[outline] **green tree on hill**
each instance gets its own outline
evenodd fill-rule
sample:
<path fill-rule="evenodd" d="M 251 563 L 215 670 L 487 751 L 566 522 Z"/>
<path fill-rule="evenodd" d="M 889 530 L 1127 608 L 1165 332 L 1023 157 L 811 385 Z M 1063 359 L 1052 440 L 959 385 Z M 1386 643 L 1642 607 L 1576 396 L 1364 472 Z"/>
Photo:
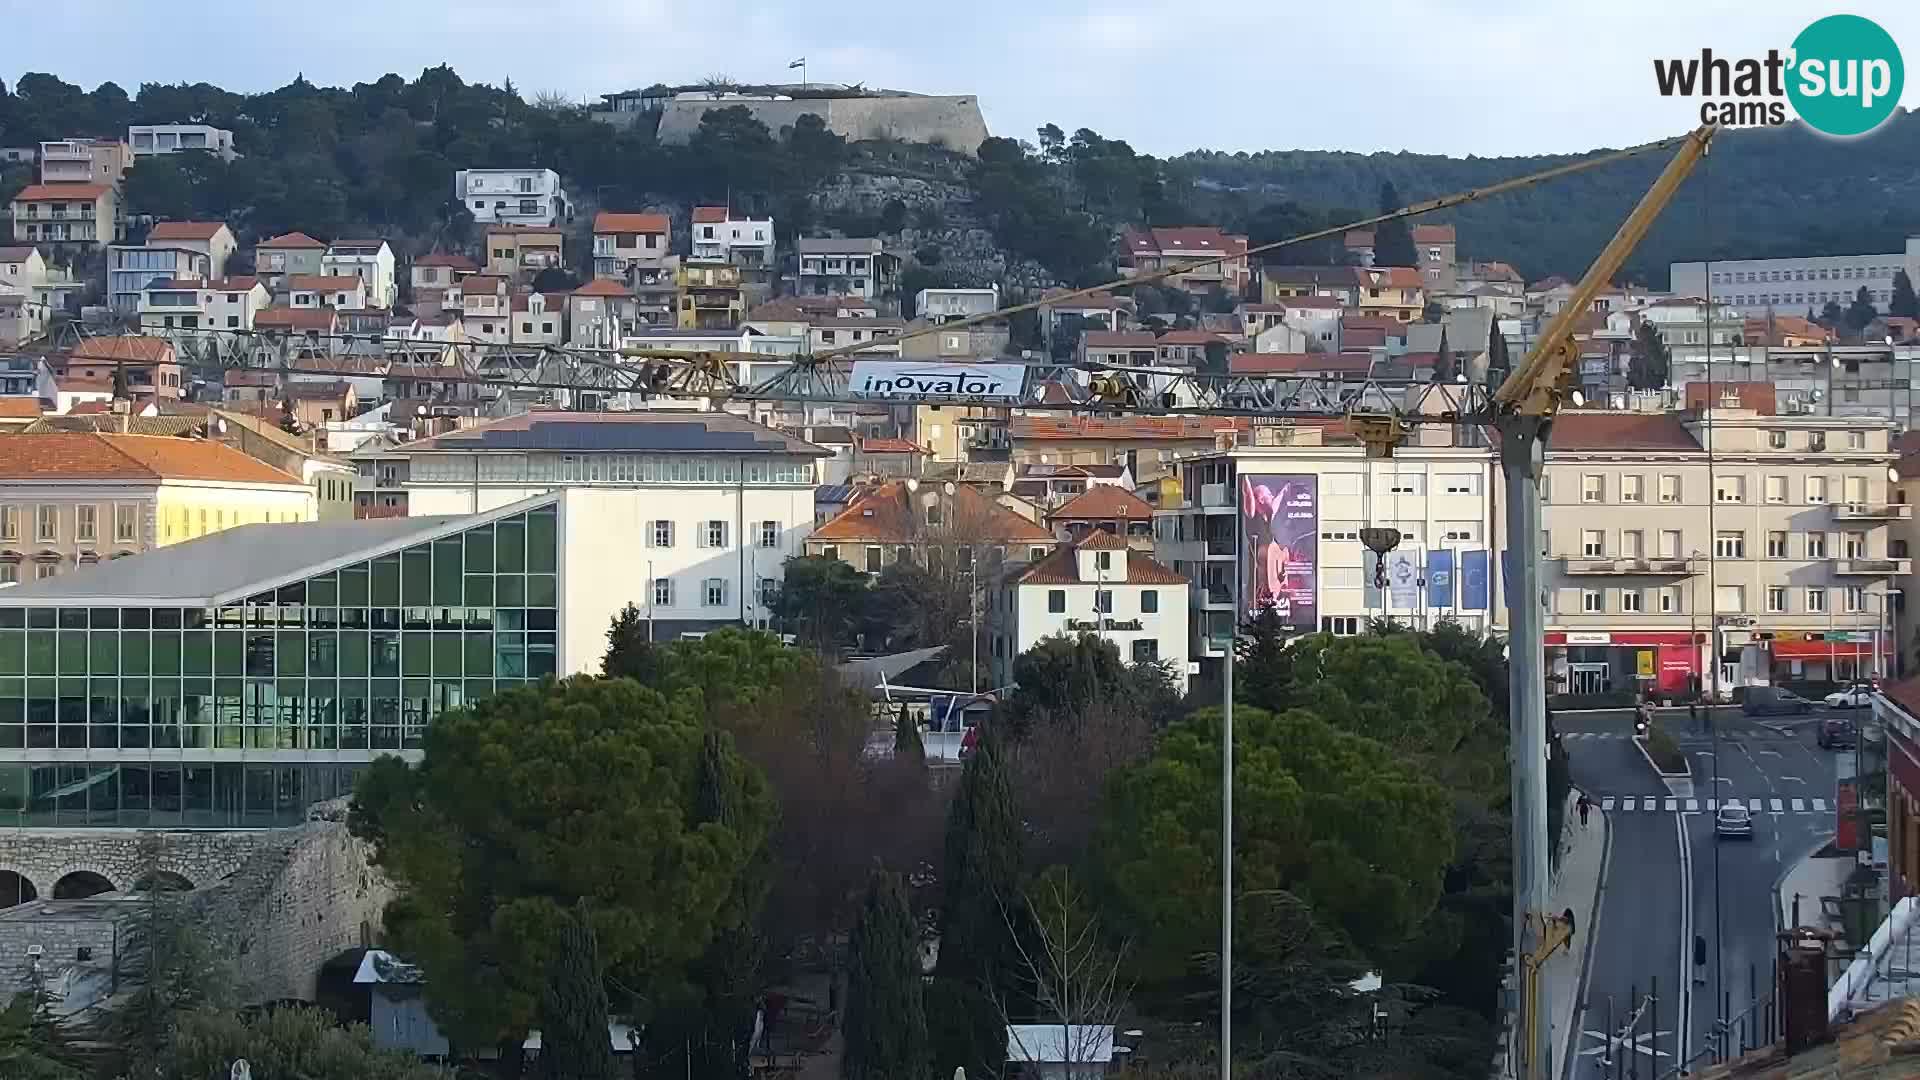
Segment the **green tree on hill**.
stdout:
<path fill-rule="evenodd" d="M 1902 269 L 1897 271 L 1894 277 L 1888 311 L 1889 315 L 1911 318 L 1920 318 L 1920 297 L 1916 297 L 1914 286 L 1906 270 Z"/>
<path fill-rule="evenodd" d="M 897 1080 L 924 1075 L 927 1069 L 926 1019 L 923 1007 L 918 928 L 911 914 L 902 882 L 897 874 L 877 873 L 871 878 L 862 911 L 850 939 L 847 1001 L 844 1033 L 846 1050 L 840 1074 L 847 1080 Z"/>
<path fill-rule="evenodd" d="M 1416 267 L 1420 265 L 1418 256 L 1406 219 L 1402 218 L 1379 223 L 1374 228 L 1374 266 Z M 1395 185 L 1390 181 L 1383 181 L 1379 192 L 1378 209 L 1382 213 L 1398 210 L 1403 204 Z"/>

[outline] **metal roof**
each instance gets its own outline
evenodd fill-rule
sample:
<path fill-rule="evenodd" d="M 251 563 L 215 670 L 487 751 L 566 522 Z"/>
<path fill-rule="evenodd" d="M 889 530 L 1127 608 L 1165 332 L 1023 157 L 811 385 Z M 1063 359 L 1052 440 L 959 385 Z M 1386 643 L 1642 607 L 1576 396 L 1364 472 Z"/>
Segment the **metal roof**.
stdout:
<path fill-rule="evenodd" d="M 480 451 L 661 452 L 783 454 L 822 457 L 832 456 L 830 451 L 730 413 L 681 413 L 657 412 L 595 413 L 528 412 L 478 427 L 452 432 L 403 447 L 401 453 Z"/>
<path fill-rule="evenodd" d="M 545 494 L 480 514 L 234 526 L 203 537 L 0 590 L 0 607 L 58 605 L 215 607 L 344 565 L 378 556 L 555 501 L 557 495 Z"/>

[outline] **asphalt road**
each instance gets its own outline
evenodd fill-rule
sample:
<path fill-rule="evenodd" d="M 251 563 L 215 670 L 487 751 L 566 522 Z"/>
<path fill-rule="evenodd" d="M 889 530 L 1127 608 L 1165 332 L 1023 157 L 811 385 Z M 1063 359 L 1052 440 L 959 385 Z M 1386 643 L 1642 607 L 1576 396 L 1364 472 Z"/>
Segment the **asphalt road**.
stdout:
<path fill-rule="evenodd" d="M 1575 1015 L 1575 1035 L 1563 1075 L 1574 1080 L 1665 1076 L 1683 1059 L 1698 1067 L 1724 1017 L 1730 1018 L 1735 1051 L 1754 995 L 1771 985 L 1776 913 L 1773 891 L 1786 870 L 1833 833 L 1834 755 L 1813 744 L 1818 718 L 1747 720 L 1733 710 L 1715 710 L 1712 732 L 1691 730 L 1685 710 L 1661 714 L 1695 767 L 1695 798 L 1670 797 L 1631 741 L 1631 710 L 1555 717 L 1570 755 L 1574 782 L 1605 808 L 1613 831 L 1605 885 L 1594 927 L 1595 944 Z M 1734 798 L 1754 808 L 1752 840 L 1717 840 L 1713 826 L 1714 801 Z M 1706 938 L 1708 963 L 1696 984 L 1691 945 L 1694 935 Z"/>

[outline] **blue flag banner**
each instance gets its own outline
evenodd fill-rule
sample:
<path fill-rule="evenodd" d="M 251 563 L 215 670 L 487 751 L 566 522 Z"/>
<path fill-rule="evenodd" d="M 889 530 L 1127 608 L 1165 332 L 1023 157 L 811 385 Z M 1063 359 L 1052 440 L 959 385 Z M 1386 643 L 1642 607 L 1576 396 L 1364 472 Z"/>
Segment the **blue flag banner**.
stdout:
<path fill-rule="evenodd" d="M 1504 608 L 1511 613 L 1512 580 L 1510 550 L 1501 550 L 1499 560 L 1501 593 Z"/>
<path fill-rule="evenodd" d="M 1466 610 L 1486 611 L 1490 609 L 1489 578 L 1489 552 L 1485 550 L 1469 550 L 1461 553 L 1461 607 Z"/>
<path fill-rule="evenodd" d="M 1427 553 L 1426 587 L 1427 603 L 1429 607 L 1451 609 L 1454 605 L 1454 556 L 1452 551 L 1434 549 Z"/>

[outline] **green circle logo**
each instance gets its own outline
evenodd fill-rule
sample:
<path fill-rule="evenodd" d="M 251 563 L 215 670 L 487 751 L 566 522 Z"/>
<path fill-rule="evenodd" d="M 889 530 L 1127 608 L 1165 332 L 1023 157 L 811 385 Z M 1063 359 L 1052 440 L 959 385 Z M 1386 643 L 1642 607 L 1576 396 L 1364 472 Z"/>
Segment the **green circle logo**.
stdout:
<path fill-rule="evenodd" d="M 1834 15 L 1817 20 L 1802 31 L 1793 42 L 1794 58 L 1788 75 L 1787 96 L 1801 119 L 1816 130 L 1832 136 L 1855 136 L 1871 131 L 1890 116 L 1900 100 L 1904 82 L 1903 65 L 1898 47 L 1890 35 L 1875 22 L 1857 15 Z"/>

